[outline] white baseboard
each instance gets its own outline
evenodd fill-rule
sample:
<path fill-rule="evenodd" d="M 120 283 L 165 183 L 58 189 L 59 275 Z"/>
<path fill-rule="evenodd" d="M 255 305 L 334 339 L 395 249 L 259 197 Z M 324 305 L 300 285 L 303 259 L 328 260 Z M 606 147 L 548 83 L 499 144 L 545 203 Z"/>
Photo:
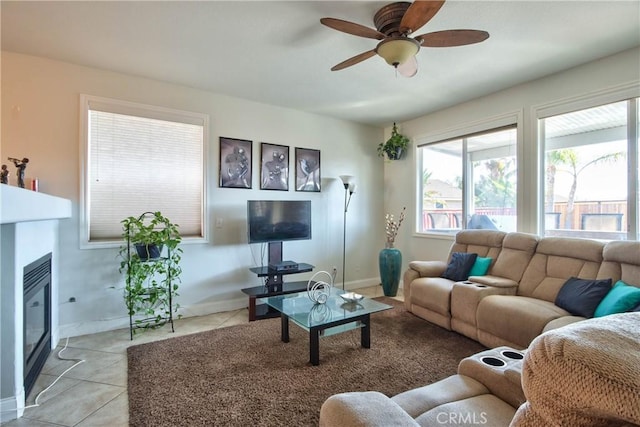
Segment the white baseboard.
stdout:
<path fill-rule="evenodd" d="M 129 328 L 129 316 L 122 316 L 124 317 L 73 324 L 61 325 L 59 329 L 59 335 L 61 339 L 68 337 L 72 337 L 103 332 L 120 329 L 125 329 Z M 182 305 L 176 314 L 186 317 L 202 316 L 214 313 L 230 311 L 248 307 L 248 297 L 244 298 L 237 298 L 230 300 L 219 301 L 210 303 L 191 305 L 187 306 Z"/>
<path fill-rule="evenodd" d="M 128 316 L 122 316 L 117 318 L 72 324 L 60 325 L 59 330 L 59 334 L 60 339 L 121 329 L 125 329 L 129 327 L 129 320 Z M 189 317 L 202 316 L 221 312 L 237 310 L 248 307 L 248 296 L 243 296 L 232 299 L 198 304 L 186 305 L 182 305 L 177 313 L 184 318 Z M 346 282 L 345 290 L 352 290 L 381 284 L 379 278 L 369 278 L 356 281 Z"/>
<path fill-rule="evenodd" d="M 348 290 L 352 290 L 373 286 L 381 284 L 379 278 L 367 278 L 369 279 L 364 279 L 356 281 L 351 281 L 346 283 L 345 285 L 345 289 Z"/>
<path fill-rule="evenodd" d="M 208 303 L 185 306 L 181 305 L 179 312 L 183 317 L 189 317 L 202 316 L 221 312 L 237 310 L 248 307 L 248 296 L 237 298 L 229 300 L 220 301 Z"/>
<path fill-rule="evenodd" d="M 5 423 L 23 416 L 25 403 L 24 389 L 22 389 L 18 396 L 14 396 L 0 399 L 0 423 Z"/>

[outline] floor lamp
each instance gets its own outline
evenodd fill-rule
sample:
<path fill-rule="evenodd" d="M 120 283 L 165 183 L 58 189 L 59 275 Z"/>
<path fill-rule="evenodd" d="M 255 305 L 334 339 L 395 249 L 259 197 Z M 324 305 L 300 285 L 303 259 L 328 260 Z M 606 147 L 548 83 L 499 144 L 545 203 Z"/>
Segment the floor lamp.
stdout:
<path fill-rule="evenodd" d="M 352 196 L 356 189 L 356 185 L 354 182 L 354 177 L 349 175 L 341 175 L 340 178 L 343 183 L 345 191 L 344 202 L 344 212 L 343 235 L 343 252 L 342 287 L 345 291 L 345 278 L 346 256 L 346 223 L 348 208 Z"/>

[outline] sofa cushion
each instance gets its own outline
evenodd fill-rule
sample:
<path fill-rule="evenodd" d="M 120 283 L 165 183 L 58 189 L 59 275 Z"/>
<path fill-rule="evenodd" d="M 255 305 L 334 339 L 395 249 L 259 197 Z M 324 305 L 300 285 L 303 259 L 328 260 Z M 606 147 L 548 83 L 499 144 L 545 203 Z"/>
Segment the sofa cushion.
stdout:
<path fill-rule="evenodd" d="M 556 318 L 570 315 L 570 313 L 550 302 L 534 298 L 518 296 L 498 295 L 490 295 L 482 299 L 479 304 L 476 315 L 479 341 L 489 347 L 504 345 L 514 346 L 521 349 L 527 347 L 535 337 L 541 333 L 547 323 Z"/>
<path fill-rule="evenodd" d="M 411 285 L 411 299 L 412 303 L 445 316 L 450 316 L 450 296 L 454 282 L 448 279 L 436 277 L 428 277 L 414 280 Z"/>
<path fill-rule="evenodd" d="M 508 233 L 492 230 L 462 230 L 456 234 L 454 242 L 450 249 L 450 253 L 459 252 L 476 253 L 484 257 L 491 257 L 495 258 L 500 252 L 502 248 L 503 240 Z"/>
<path fill-rule="evenodd" d="M 485 394 L 466 399 L 445 404 L 431 410 L 417 417 L 415 421 L 421 426 L 429 427 L 438 426 L 473 426 L 477 425 L 496 426 L 508 426 L 516 412 L 515 408 L 493 395 L 489 394 Z M 393 424 L 397 426 L 401 424 Z"/>
<path fill-rule="evenodd" d="M 540 240 L 536 248 L 536 252 L 529 263 L 518 286 L 518 295 L 554 302 L 561 287 L 571 276 L 592 279 L 596 279 L 602 259 L 604 244 L 600 242 L 584 239 L 547 237 Z"/>
<path fill-rule="evenodd" d="M 474 379 L 464 375 L 453 375 L 431 384 L 406 391 L 392 397 L 391 399 L 412 417 L 416 418 L 422 414 L 449 402 L 462 400 L 475 396 L 489 393 L 489 390 L 482 384 Z"/>
<path fill-rule="evenodd" d="M 319 425 L 321 427 L 356 426 L 385 427 L 393 425 L 412 426 L 418 426 L 411 416 L 399 407 L 393 400 L 381 393 L 372 391 L 364 392 L 351 392 L 336 394 L 328 398 L 321 407 Z"/>
<path fill-rule="evenodd" d="M 620 280 L 614 286 L 608 294 L 604 298 L 595 310 L 594 316 L 599 317 L 617 313 L 625 312 L 640 304 L 640 288 L 633 287 Z"/>
<path fill-rule="evenodd" d="M 469 273 L 475 262 L 478 255 L 475 253 L 470 253 L 456 252 L 451 254 L 451 259 L 442 277 L 455 281 L 464 281 L 469 277 Z"/>
<path fill-rule="evenodd" d="M 557 306 L 562 308 L 574 315 L 581 316 L 587 318 L 593 317 L 594 312 L 607 293 L 611 290 L 611 279 L 596 280 L 583 279 L 572 277 L 567 280 L 558 293 L 555 302 Z"/>
<path fill-rule="evenodd" d="M 538 236 L 525 233 L 508 233 L 503 240 L 503 246 L 491 269 L 489 274 L 510 279 L 517 282 L 521 279 L 524 272 L 530 260 L 534 253 L 538 243 Z"/>
<path fill-rule="evenodd" d="M 586 320 L 586 318 L 581 316 L 564 316 L 553 320 L 546 324 L 542 332 L 546 332 L 551 330 L 556 329 L 578 322 Z"/>
<path fill-rule="evenodd" d="M 482 257 L 478 256 L 471 269 L 468 276 L 482 276 L 486 275 L 490 267 L 492 262 L 492 258 L 488 257 Z"/>
<path fill-rule="evenodd" d="M 605 245 L 603 253 L 603 261 L 598 272 L 597 278 L 605 278 L 612 277 L 614 283 L 621 280 L 630 285 L 640 287 L 640 251 L 638 241 L 611 241 Z"/>

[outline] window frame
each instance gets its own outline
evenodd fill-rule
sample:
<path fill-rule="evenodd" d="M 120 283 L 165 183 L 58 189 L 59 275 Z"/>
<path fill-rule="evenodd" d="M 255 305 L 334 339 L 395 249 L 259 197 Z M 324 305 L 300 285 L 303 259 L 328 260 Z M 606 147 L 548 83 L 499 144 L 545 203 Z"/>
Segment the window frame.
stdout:
<path fill-rule="evenodd" d="M 183 237 L 182 243 L 184 244 L 208 242 L 209 230 L 209 222 L 206 214 L 209 177 L 209 155 L 208 151 L 209 143 L 209 116 L 205 114 L 144 104 L 97 96 L 81 94 L 79 110 L 80 116 L 80 184 L 79 217 L 79 243 L 80 249 L 118 248 L 121 244 L 121 239 L 97 241 L 90 241 L 89 218 L 89 191 L 90 187 L 87 182 L 89 175 L 87 168 L 89 163 L 89 113 L 92 104 L 103 108 L 95 108 L 95 110 L 104 110 L 120 114 L 144 117 L 155 119 L 202 125 L 203 129 L 202 156 L 202 173 L 201 208 L 200 214 L 202 233 L 202 237 Z"/>
<path fill-rule="evenodd" d="M 627 111 L 627 211 L 628 218 L 627 239 L 634 241 L 640 239 L 638 201 L 640 174 L 638 170 L 638 153 L 640 120 L 638 118 L 638 112 L 640 101 L 640 83 L 634 82 L 579 96 L 554 101 L 550 103 L 532 106 L 531 111 L 531 119 L 533 126 L 531 126 L 531 140 L 537 147 L 537 186 L 538 190 L 535 201 L 537 208 L 536 235 L 545 236 L 544 194 L 545 190 L 545 136 L 542 119 L 601 106 L 625 101 L 636 100 L 636 102 L 630 102 Z"/>
<path fill-rule="evenodd" d="M 523 151 L 523 137 L 522 126 L 524 114 L 522 109 L 520 109 L 457 126 L 452 127 L 436 132 L 415 137 L 414 157 L 415 161 L 414 168 L 415 173 L 414 182 L 414 206 L 415 220 L 413 231 L 413 237 L 441 238 L 450 239 L 459 230 L 447 232 L 421 231 L 422 211 L 423 207 L 422 194 L 422 176 L 423 166 L 420 151 L 423 147 L 441 142 L 471 137 L 475 134 L 480 134 L 511 127 L 516 130 L 516 147 L 515 151 L 516 161 L 518 190 L 516 196 L 516 229 L 520 230 L 522 226 L 521 213 L 524 199 L 519 187 L 523 177 L 522 159 Z M 468 209 L 467 201 L 469 194 L 473 194 L 473 189 L 469 189 L 466 183 L 468 176 L 468 168 L 472 165 L 463 164 L 461 169 L 463 184 L 463 202 L 462 211 L 464 217 Z M 467 160 L 466 144 L 463 144 L 462 158 Z"/>

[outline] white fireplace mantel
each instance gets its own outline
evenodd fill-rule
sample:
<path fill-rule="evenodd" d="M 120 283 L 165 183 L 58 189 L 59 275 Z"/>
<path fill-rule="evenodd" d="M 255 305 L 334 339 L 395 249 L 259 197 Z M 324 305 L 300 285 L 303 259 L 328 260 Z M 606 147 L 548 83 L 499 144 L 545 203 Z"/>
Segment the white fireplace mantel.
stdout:
<path fill-rule="evenodd" d="M 0 364 L 1 371 L 0 380 L 0 423 L 22 416 L 25 401 L 23 367 L 24 362 L 23 323 L 23 272 L 25 266 L 48 253 L 52 253 L 51 311 L 52 347 L 57 346 L 59 325 L 58 294 L 59 220 L 72 217 L 72 204 L 69 200 L 16 187 L 0 184 L 0 321 L 1 329 Z"/>
<path fill-rule="evenodd" d="M 70 200 L 7 185 L 0 185 L 0 224 L 67 218 L 71 218 L 71 202 Z"/>

